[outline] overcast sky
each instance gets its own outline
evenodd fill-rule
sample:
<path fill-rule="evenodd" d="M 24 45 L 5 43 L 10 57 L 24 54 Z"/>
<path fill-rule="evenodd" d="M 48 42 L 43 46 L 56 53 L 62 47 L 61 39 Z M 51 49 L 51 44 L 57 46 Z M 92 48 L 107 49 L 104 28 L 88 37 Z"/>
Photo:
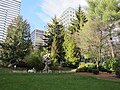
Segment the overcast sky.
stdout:
<path fill-rule="evenodd" d="M 27 19 L 31 26 L 31 31 L 35 30 L 33 29 L 39 29 L 43 30 L 47 29 L 45 28 L 48 22 L 49 23 L 51 19 L 51 18 L 55 16 L 55 15 L 59 17 L 62 13 L 63 11 L 69 7 L 75 8 L 76 9 L 80 4 L 82 8 L 83 7 L 87 7 L 87 2 L 84 0 L 21 0 L 21 14 L 25 20 L 26 19 Z"/>

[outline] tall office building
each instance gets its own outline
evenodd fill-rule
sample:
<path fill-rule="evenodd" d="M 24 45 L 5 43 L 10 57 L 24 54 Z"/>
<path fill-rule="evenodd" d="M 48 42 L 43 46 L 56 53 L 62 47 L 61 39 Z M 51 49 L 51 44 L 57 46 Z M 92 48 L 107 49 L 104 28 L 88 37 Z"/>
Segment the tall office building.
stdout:
<path fill-rule="evenodd" d="M 69 25 L 70 25 L 72 20 L 75 19 L 75 9 L 72 8 L 70 7 L 68 8 L 64 11 L 60 17 L 61 22 L 62 22 L 66 29 Z"/>
<path fill-rule="evenodd" d="M 3 43 L 6 37 L 7 32 L 7 28 L 14 19 L 16 17 L 20 14 L 20 8 L 21 0 L 0 0 L 0 44 L 2 41 Z"/>
<path fill-rule="evenodd" d="M 39 45 L 43 45 L 44 43 L 44 39 L 43 41 L 44 37 L 45 31 L 39 30 L 38 29 L 34 30 L 31 34 L 31 38 L 32 44 L 36 50 L 37 49 L 39 48 Z"/>

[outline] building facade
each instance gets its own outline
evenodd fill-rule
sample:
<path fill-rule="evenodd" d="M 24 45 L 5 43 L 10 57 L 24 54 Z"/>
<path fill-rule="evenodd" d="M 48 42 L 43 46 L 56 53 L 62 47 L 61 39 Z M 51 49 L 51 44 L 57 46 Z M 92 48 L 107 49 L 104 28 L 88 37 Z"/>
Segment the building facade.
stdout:
<path fill-rule="evenodd" d="M 32 44 L 35 49 L 38 49 L 40 45 L 43 45 L 44 43 L 44 39 L 43 41 L 44 37 L 45 31 L 39 30 L 38 29 L 34 30 L 31 34 L 31 38 Z"/>
<path fill-rule="evenodd" d="M 21 0 L 0 0 L 0 43 L 4 42 L 4 41 L 6 37 L 7 32 L 7 28 L 14 19 L 16 17 L 20 14 L 20 8 Z"/>
<path fill-rule="evenodd" d="M 63 24 L 66 29 L 69 25 L 71 25 L 71 22 L 74 18 L 75 20 L 75 11 L 76 13 L 75 9 L 74 9 L 70 7 L 66 9 L 62 14 L 59 19 L 60 19 L 60 20 Z"/>

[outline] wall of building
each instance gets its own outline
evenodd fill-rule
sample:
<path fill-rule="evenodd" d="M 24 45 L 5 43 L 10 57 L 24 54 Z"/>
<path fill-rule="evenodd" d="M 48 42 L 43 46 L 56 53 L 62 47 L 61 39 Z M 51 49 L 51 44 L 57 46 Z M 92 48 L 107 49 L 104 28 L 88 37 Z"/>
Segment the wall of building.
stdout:
<path fill-rule="evenodd" d="M 70 7 L 68 8 L 64 11 L 60 17 L 60 21 L 62 22 L 66 29 L 70 24 L 71 26 L 71 22 L 74 18 L 75 20 L 75 9 L 74 9 Z"/>
<path fill-rule="evenodd" d="M 3 42 L 5 40 L 7 32 L 7 28 L 14 19 L 16 17 L 20 14 L 20 8 L 21 0 L 0 0 L 0 42 Z"/>
<path fill-rule="evenodd" d="M 31 38 L 32 44 L 36 50 L 38 47 L 40 46 L 38 45 L 43 45 L 44 43 L 44 39 L 43 41 L 44 37 L 45 31 L 39 30 L 38 29 L 34 30 L 31 34 Z"/>

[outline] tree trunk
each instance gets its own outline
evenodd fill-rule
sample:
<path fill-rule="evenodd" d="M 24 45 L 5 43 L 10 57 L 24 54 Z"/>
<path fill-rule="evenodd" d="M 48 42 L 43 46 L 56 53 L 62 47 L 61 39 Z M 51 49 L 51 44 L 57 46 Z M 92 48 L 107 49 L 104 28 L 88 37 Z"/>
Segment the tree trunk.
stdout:
<path fill-rule="evenodd" d="M 113 35 L 112 37 L 112 28 L 113 30 L 112 26 L 108 26 L 109 32 L 109 36 L 110 34 L 109 39 L 110 47 L 111 57 L 114 58 L 115 57 L 114 52 L 112 39 Z"/>
<path fill-rule="evenodd" d="M 99 51 L 99 62 L 102 58 L 102 43 L 103 33 L 101 29 L 100 31 L 100 38 Z"/>
<path fill-rule="evenodd" d="M 110 40 L 110 45 L 111 57 L 114 58 L 115 57 L 114 52 L 112 40 Z"/>

